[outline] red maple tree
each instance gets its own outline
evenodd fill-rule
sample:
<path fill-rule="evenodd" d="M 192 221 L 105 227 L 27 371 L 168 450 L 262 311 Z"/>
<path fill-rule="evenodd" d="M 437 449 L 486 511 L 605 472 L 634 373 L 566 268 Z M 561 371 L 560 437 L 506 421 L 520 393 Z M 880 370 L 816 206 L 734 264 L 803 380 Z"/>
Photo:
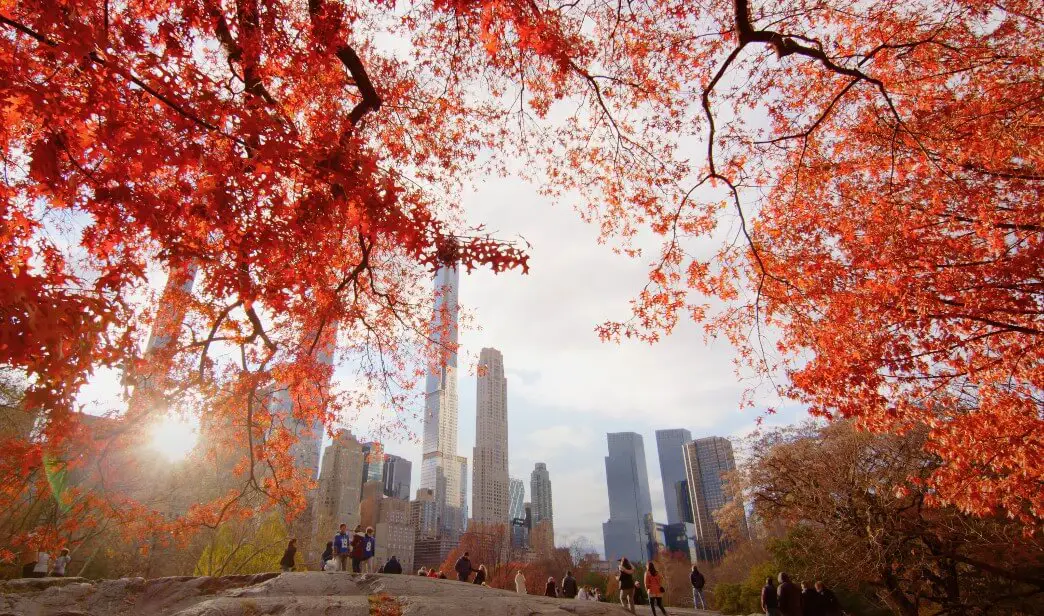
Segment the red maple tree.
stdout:
<path fill-rule="evenodd" d="M 825 416 L 855 417 L 872 430 L 928 425 L 927 447 L 945 461 L 930 480 L 935 498 L 974 512 L 1001 510 L 1032 525 L 1042 518 L 1042 234 L 1042 10 L 1038 2 L 961 0 L 942 7 L 886 0 L 866 4 L 656 0 L 640 3 L 493 0 L 395 3 L 186 0 L 116 3 L 0 1 L 0 101 L 4 180 L 0 185 L 0 362 L 28 375 L 24 405 L 42 413 L 41 436 L 14 439 L 4 448 L 0 505 L 41 489 L 8 479 L 42 467 L 44 443 L 61 455 L 80 386 L 97 367 L 136 365 L 145 267 L 156 260 L 174 271 L 196 266 L 200 280 L 176 343 L 162 359 L 170 378 L 140 412 L 164 405 L 243 426 L 244 472 L 253 488 L 292 502 L 300 479 L 282 475 L 290 439 L 260 413 L 273 382 L 290 383 L 304 401 L 292 411 L 303 419 L 330 419 L 330 402 L 314 395 L 324 337 L 337 327 L 338 348 L 362 356 L 363 373 L 400 405 L 413 351 L 423 346 L 430 303 L 417 292 L 430 269 L 445 261 L 502 270 L 527 264 L 514 246 L 462 229 L 453 196 L 474 170 L 506 170 L 520 155 L 549 195 L 577 201 L 583 215 L 637 258 L 650 231 L 663 240 L 631 319 L 601 326 L 604 337 L 657 339 L 686 314 L 737 343 L 749 365 L 766 376 L 786 375 L 780 391 Z M 236 505 L 231 496 L 197 509 L 190 520 L 207 525 Z M 211 353 L 214 343 L 239 349 L 234 362 Z"/>

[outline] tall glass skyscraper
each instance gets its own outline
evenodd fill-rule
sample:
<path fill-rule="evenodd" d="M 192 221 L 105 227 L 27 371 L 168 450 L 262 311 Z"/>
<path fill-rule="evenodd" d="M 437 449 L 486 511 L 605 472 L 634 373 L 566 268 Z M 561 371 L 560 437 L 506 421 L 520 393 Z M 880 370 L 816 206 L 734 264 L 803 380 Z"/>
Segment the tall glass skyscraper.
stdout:
<path fill-rule="evenodd" d="M 524 507 L 525 495 L 525 486 L 523 480 L 515 478 L 509 478 L 509 517 L 511 520 L 524 519 L 525 515 Z"/>
<path fill-rule="evenodd" d="M 695 440 L 685 444 L 684 451 L 684 461 L 696 533 L 697 560 L 706 561 L 717 561 L 721 559 L 730 545 L 713 518 L 714 512 L 721 508 L 729 499 L 723 488 L 723 473 L 735 470 L 735 464 L 732 445 L 728 439 L 721 437 L 708 437 Z M 741 533 L 746 533 L 746 522 L 745 517 L 741 521 Z"/>
<path fill-rule="evenodd" d="M 671 525 L 678 524 L 684 521 L 685 517 L 681 501 L 681 486 L 686 480 L 684 458 L 684 444 L 692 440 L 691 431 L 684 429 L 656 430 L 657 447 L 666 511 L 667 524 Z"/>
<path fill-rule="evenodd" d="M 426 379 L 422 450 L 423 454 L 420 487 L 434 490 L 440 536 L 457 537 L 466 525 L 466 491 L 467 459 L 457 455 L 458 417 L 457 364 L 459 271 L 455 266 L 444 266 L 436 273 L 435 288 L 436 298 L 433 319 L 433 339 L 436 344 L 443 345 L 442 361 L 429 368 Z"/>
<path fill-rule="evenodd" d="M 609 455 L 605 459 L 606 475 L 610 509 L 610 519 L 603 524 L 603 535 L 607 560 L 613 561 L 623 557 L 638 562 L 646 562 L 655 556 L 655 526 L 652 515 L 652 509 L 643 441 L 640 434 L 629 432 L 607 434 Z"/>

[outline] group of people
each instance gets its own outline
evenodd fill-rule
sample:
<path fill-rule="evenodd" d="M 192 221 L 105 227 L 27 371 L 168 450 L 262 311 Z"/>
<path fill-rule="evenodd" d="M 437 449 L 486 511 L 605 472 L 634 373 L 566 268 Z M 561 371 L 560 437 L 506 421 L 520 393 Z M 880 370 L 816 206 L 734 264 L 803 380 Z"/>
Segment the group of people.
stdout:
<path fill-rule="evenodd" d="M 601 597 L 599 590 L 589 587 L 580 587 L 573 576 L 572 571 L 567 571 L 560 588 L 556 583 L 554 577 L 549 577 L 544 590 L 544 596 L 559 598 L 600 601 Z M 519 569 L 515 578 L 516 592 L 523 594 L 527 593 L 524 574 Z"/>
<path fill-rule="evenodd" d="M 22 577 L 42 578 L 51 576 L 56 577 L 64 577 L 66 574 L 66 568 L 71 560 L 70 550 L 66 548 L 61 549 L 58 557 L 51 559 L 50 553 L 42 550 L 36 552 L 36 558 L 34 563 L 32 560 L 32 552 L 29 556 L 30 561 L 23 566 Z"/>
<path fill-rule="evenodd" d="M 328 542 L 326 548 L 321 556 L 321 568 L 325 571 L 348 571 L 348 564 L 351 563 L 351 571 L 355 573 L 362 573 L 364 569 L 368 573 L 373 571 L 373 558 L 375 554 L 376 545 L 375 532 L 373 527 L 356 526 L 350 536 L 347 531 L 347 525 L 342 523 L 332 541 Z"/>
<path fill-rule="evenodd" d="M 666 585 L 662 575 L 658 570 L 654 562 L 649 562 L 643 579 L 643 583 L 653 616 L 656 616 L 657 607 L 664 616 L 667 614 L 662 600 L 666 590 Z M 635 578 L 635 568 L 627 558 L 620 558 L 617 577 L 620 587 L 620 603 L 633 614 L 635 610 L 635 596 L 638 584 Z M 690 582 L 692 589 L 694 607 L 706 610 L 707 606 L 704 595 L 706 580 L 702 573 L 698 570 L 698 566 L 693 564 L 690 574 Z"/>
<path fill-rule="evenodd" d="M 467 582 L 471 581 L 472 583 L 485 586 L 488 575 L 485 565 L 480 565 L 477 569 L 472 566 L 469 552 L 465 551 L 461 557 L 455 563 L 454 568 L 458 581 Z M 417 576 L 439 579 L 448 579 L 448 576 L 441 570 L 435 567 L 428 568 L 422 567 L 417 572 Z M 473 580 L 469 579 L 472 573 L 476 574 Z"/>
<path fill-rule="evenodd" d="M 761 594 L 761 606 L 766 616 L 839 616 L 843 613 L 840 604 L 835 594 L 819 580 L 812 585 L 802 581 L 799 586 L 792 582 L 788 574 L 782 571 L 778 576 L 779 586 L 774 585 L 771 577 L 767 578 Z"/>

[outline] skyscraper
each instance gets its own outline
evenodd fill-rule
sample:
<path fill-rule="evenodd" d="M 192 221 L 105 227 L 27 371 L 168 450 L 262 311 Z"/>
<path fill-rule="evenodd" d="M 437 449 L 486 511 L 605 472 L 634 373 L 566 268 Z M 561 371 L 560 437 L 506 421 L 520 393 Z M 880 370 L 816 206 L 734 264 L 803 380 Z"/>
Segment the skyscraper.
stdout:
<path fill-rule="evenodd" d="M 683 522 L 685 517 L 679 498 L 679 484 L 685 482 L 684 444 L 692 440 L 691 431 L 683 429 L 656 430 L 657 446 L 666 511 L 667 524 L 672 525 Z"/>
<path fill-rule="evenodd" d="M 509 517 L 511 520 L 524 519 L 525 513 L 524 509 L 525 493 L 525 488 L 523 480 L 515 478 L 509 478 Z"/>
<path fill-rule="evenodd" d="M 382 444 L 378 442 L 369 442 L 362 445 L 365 456 L 364 461 L 362 482 L 378 481 L 383 483 L 384 475 L 384 462 L 385 456 Z"/>
<path fill-rule="evenodd" d="M 503 357 L 500 351 L 490 348 L 482 348 L 479 358 L 479 372 L 477 380 L 476 423 L 476 445 L 473 451 L 473 505 L 471 517 L 476 522 L 482 524 L 505 524 L 509 518 L 508 435 L 507 408 L 507 382 L 504 375 Z"/>
<path fill-rule="evenodd" d="M 537 462 L 531 474 L 530 494 L 533 507 L 534 522 L 547 521 L 553 522 L 552 488 L 546 464 L 541 462 Z"/>
<path fill-rule="evenodd" d="M 466 458 L 457 457 L 458 406 L 457 383 L 457 327 L 459 272 L 454 265 L 446 265 L 437 271 L 435 285 L 436 298 L 433 319 L 433 341 L 442 347 L 442 360 L 429 368 L 426 379 L 422 469 L 420 487 L 434 490 L 440 535 L 457 536 L 464 527 L 466 513 L 465 494 Z"/>
<path fill-rule="evenodd" d="M 728 543 L 713 517 L 714 512 L 721 508 L 729 499 L 723 488 L 723 474 L 736 469 L 732 446 L 730 440 L 720 437 L 706 437 L 686 443 L 684 449 L 684 461 L 696 534 L 697 560 L 716 561 L 721 559 L 728 547 Z M 744 516 L 741 533 L 746 531 L 746 521 Z"/>
<path fill-rule="evenodd" d="M 410 500 L 410 494 L 412 467 L 411 461 L 396 455 L 388 454 L 385 457 L 383 478 L 384 486 L 384 494 L 389 497 L 405 500 Z"/>
<path fill-rule="evenodd" d="M 606 475 L 611 518 L 603 524 L 603 534 L 607 561 L 612 561 L 624 557 L 636 562 L 644 562 L 654 557 L 655 547 L 654 526 L 643 440 L 640 434 L 629 432 L 607 434 L 609 455 L 605 459 Z"/>
<path fill-rule="evenodd" d="M 346 523 L 350 529 L 359 523 L 362 484 L 361 480 L 364 455 L 361 444 L 346 430 L 341 430 L 324 452 L 323 462 L 314 505 L 314 519 L 313 535 L 321 545 L 325 545 L 327 535 L 332 536 L 339 524 Z"/>

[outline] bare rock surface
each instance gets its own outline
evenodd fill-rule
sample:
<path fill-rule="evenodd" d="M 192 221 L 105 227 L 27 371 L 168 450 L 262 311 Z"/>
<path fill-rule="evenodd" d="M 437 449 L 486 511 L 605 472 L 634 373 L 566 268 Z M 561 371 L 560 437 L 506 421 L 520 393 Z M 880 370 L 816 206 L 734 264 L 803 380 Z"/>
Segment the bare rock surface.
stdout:
<path fill-rule="evenodd" d="M 0 582 L 0 616 L 114 616 L 121 615 L 200 616 L 449 616 L 460 614 L 470 616 L 623 616 L 628 613 L 618 605 L 526 595 L 454 581 L 399 575 L 302 572 L 213 577 L 126 578 L 114 580 L 92 581 L 80 578 L 23 579 Z M 695 614 L 693 610 L 669 610 L 673 613 Z"/>

